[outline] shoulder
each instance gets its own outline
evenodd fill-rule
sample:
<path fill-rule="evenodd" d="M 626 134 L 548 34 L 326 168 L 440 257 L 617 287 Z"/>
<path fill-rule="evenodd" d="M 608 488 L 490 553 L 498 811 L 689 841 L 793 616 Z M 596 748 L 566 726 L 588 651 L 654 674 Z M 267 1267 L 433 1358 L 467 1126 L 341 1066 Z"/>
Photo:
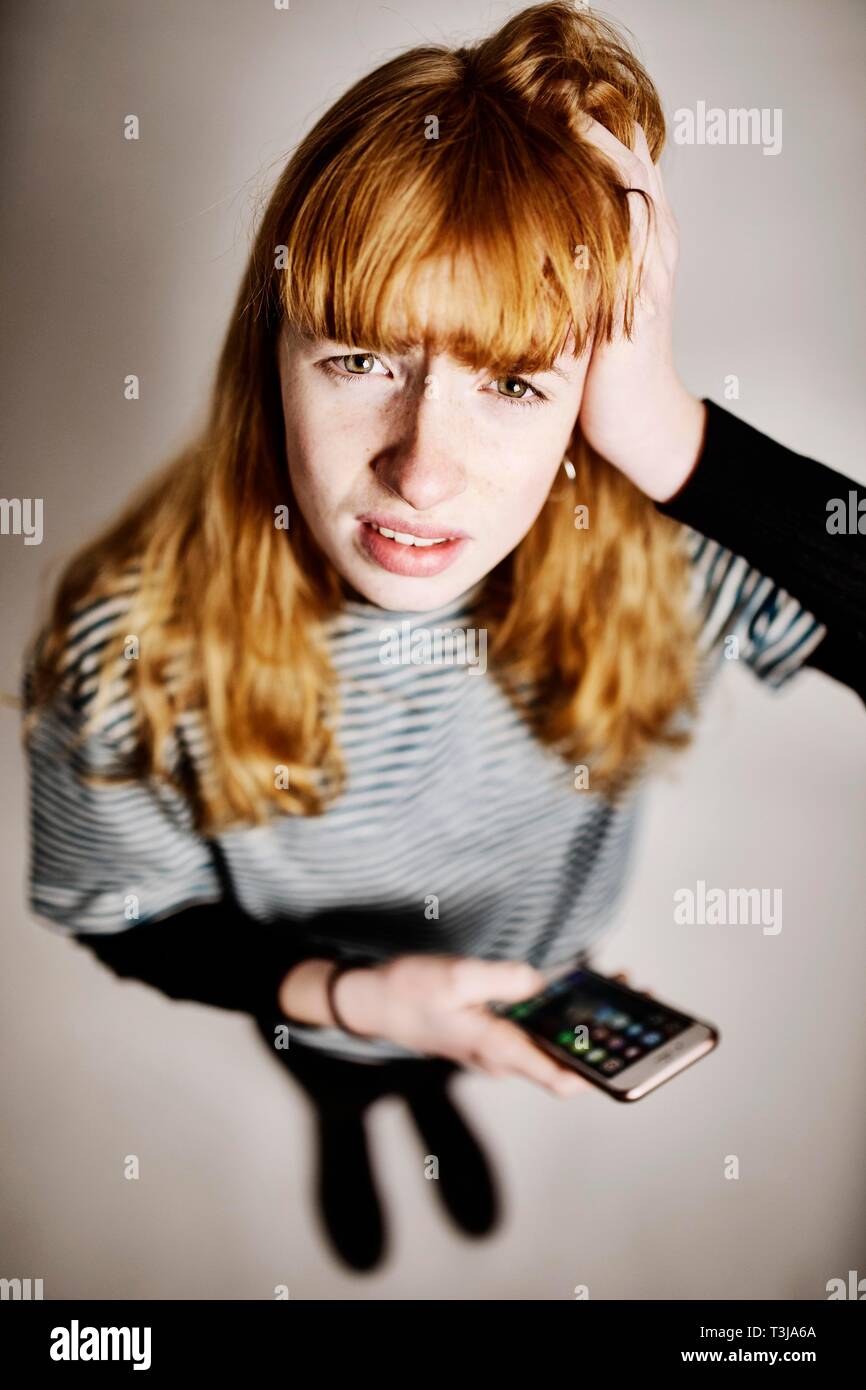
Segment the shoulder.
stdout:
<path fill-rule="evenodd" d="M 135 654 L 135 635 L 128 632 L 128 621 L 139 591 L 138 567 L 130 566 L 100 593 L 76 600 L 63 627 L 52 635 L 44 627 L 26 658 L 22 683 L 24 709 L 31 712 L 35 704 L 35 666 L 50 636 L 54 647 L 51 659 L 54 687 L 46 713 L 70 732 L 76 730 L 103 737 L 116 747 L 133 747 L 136 741 L 136 720 L 131 679 Z"/>
<path fill-rule="evenodd" d="M 112 644 L 116 644 L 127 635 L 128 618 L 138 592 L 138 572 L 126 571 L 108 593 L 78 601 L 74 608 L 65 631 L 59 661 L 65 683 L 84 706 L 91 702 L 96 690 L 96 676 Z"/>
<path fill-rule="evenodd" d="M 707 654 L 726 645 L 725 655 L 742 657 L 753 670 L 774 688 L 782 685 L 801 667 L 828 630 L 796 596 L 787 592 L 774 578 L 749 563 L 747 559 L 692 527 L 684 527 L 684 538 L 690 563 L 692 601 L 699 620 L 698 649 Z"/>

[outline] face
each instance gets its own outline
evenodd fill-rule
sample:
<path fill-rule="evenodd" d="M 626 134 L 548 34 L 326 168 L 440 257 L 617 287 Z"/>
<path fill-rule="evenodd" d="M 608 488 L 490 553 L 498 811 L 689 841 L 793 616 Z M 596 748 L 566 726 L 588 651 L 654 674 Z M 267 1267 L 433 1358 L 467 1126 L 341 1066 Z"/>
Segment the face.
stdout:
<path fill-rule="evenodd" d="M 448 604 L 491 570 L 520 542 L 538 515 L 561 466 L 579 409 L 589 357 L 564 353 L 551 370 L 527 376 L 497 377 L 468 368 L 453 358 L 412 348 L 403 355 L 383 357 L 366 352 L 364 344 L 305 338 L 286 326 L 280 338 L 279 359 L 290 480 L 296 501 L 318 545 L 351 588 L 382 609 L 423 612 Z"/>

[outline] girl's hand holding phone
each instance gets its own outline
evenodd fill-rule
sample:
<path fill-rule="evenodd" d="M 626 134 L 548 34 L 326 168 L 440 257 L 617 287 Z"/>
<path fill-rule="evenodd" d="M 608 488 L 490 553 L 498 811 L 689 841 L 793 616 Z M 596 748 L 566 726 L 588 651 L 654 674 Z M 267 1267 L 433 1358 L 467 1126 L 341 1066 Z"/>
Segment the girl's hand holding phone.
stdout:
<path fill-rule="evenodd" d="M 542 973 L 526 963 L 416 954 L 345 972 L 335 986 L 335 1001 L 348 1026 L 359 1032 L 384 1038 L 420 1052 L 443 1057 L 494 1076 L 521 1075 L 563 1098 L 589 1089 L 589 1083 L 545 1054 L 511 1021 L 496 1017 L 486 1006 L 492 1000 L 515 1004 L 538 993 L 546 984 Z"/>

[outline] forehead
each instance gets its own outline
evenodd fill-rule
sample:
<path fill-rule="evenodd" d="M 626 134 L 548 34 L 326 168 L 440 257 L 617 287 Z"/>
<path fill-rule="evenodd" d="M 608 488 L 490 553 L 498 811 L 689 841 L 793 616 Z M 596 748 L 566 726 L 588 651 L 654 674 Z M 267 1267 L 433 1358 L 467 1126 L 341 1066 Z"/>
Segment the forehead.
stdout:
<path fill-rule="evenodd" d="M 569 375 L 582 348 L 574 323 L 563 325 L 556 340 L 551 338 L 550 326 L 540 315 L 524 335 L 504 333 L 501 342 L 490 326 L 496 303 L 495 285 L 485 278 L 481 269 L 464 259 L 458 262 L 439 260 L 420 267 L 409 282 L 393 286 L 390 297 L 379 304 L 374 315 L 362 312 L 346 315 L 343 324 L 332 322 L 330 315 L 317 322 L 282 319 L 281 342 L 288 350 L 313 351 L 327 344 L 409 358 L 447 358 L 468 369 L 551 370 L 562 376 Z"/>
<path fill-rule="evenodd" d="M 519 272 L 500 245 L 486 258 L 474 252 L 394 265 L 390 276 L 362 275 L 358 266 L 351 267 L 341 293 L 332 283 L 321 283 L 313 305 L 308 299 L 302 312 L 297 300 L 283 300 L 288 332 L 307 344 L 326 340 L 387 355 L 445 355 L 474 370 L 491 369 L 537 373 L 576 356 L 586 331 L 576 331 L 574 316 L 565 312 L 562 299 L 537 265 L 529 265 Z"/>

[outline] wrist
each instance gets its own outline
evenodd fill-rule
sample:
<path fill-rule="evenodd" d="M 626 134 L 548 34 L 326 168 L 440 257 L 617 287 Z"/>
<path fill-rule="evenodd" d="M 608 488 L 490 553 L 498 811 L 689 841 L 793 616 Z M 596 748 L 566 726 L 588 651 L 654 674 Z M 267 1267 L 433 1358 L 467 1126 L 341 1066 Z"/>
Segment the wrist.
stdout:
<path fill-rule="evenodd" d="M 649 494 L 654 502 L 668 502 L 683 490 L 701 458 L 706 431 L 706 404 L 684 389 L 679 400 L 671 405 L 664 422 L 657 446 L 657 465 L 653 480 L 652 490 Z"/>
<path fill-rule="evenodd" d="M 642 464 L 642 473 L 647 482 L 638 483 L 653 501 L 663 503 L 669 501 L 683 488 L 698 462 L 702 451 L 706 425 L 706 407 L 703 401 L 693 396 L 681 384 L 658 404 L 658 413 L 649 423 L 646 439 L 646 455 Z"/>
<path fill-rule="evenodd" d="M 580 415 L 579 423 L 589 444 L 654 502 L 667 502 L 682 489 L 698 461 L 702 450 L 706 424 L 706 405 L 691 394 L 674 371 L 659 363 L 641 375 L 639 389 L 626 393 L 618 418 Z"/>
<path fill-rule="evenodd" d="M 295 965 L 282 980 L 277 997 L 278 1006 L 285 1017 L 291 1021 L 319 1027 L 347 1027 L 361 1035 L 375 1036 L 380 1034 L 383 1015 L 382 972 L 374 965 L 357 964 L 342 972 L 333 985 L 333 998 L 342 1019 L 336 1019 L 331 1006 L 331 979 L 336 964 L 333 959 L 310 958 Z"/>

